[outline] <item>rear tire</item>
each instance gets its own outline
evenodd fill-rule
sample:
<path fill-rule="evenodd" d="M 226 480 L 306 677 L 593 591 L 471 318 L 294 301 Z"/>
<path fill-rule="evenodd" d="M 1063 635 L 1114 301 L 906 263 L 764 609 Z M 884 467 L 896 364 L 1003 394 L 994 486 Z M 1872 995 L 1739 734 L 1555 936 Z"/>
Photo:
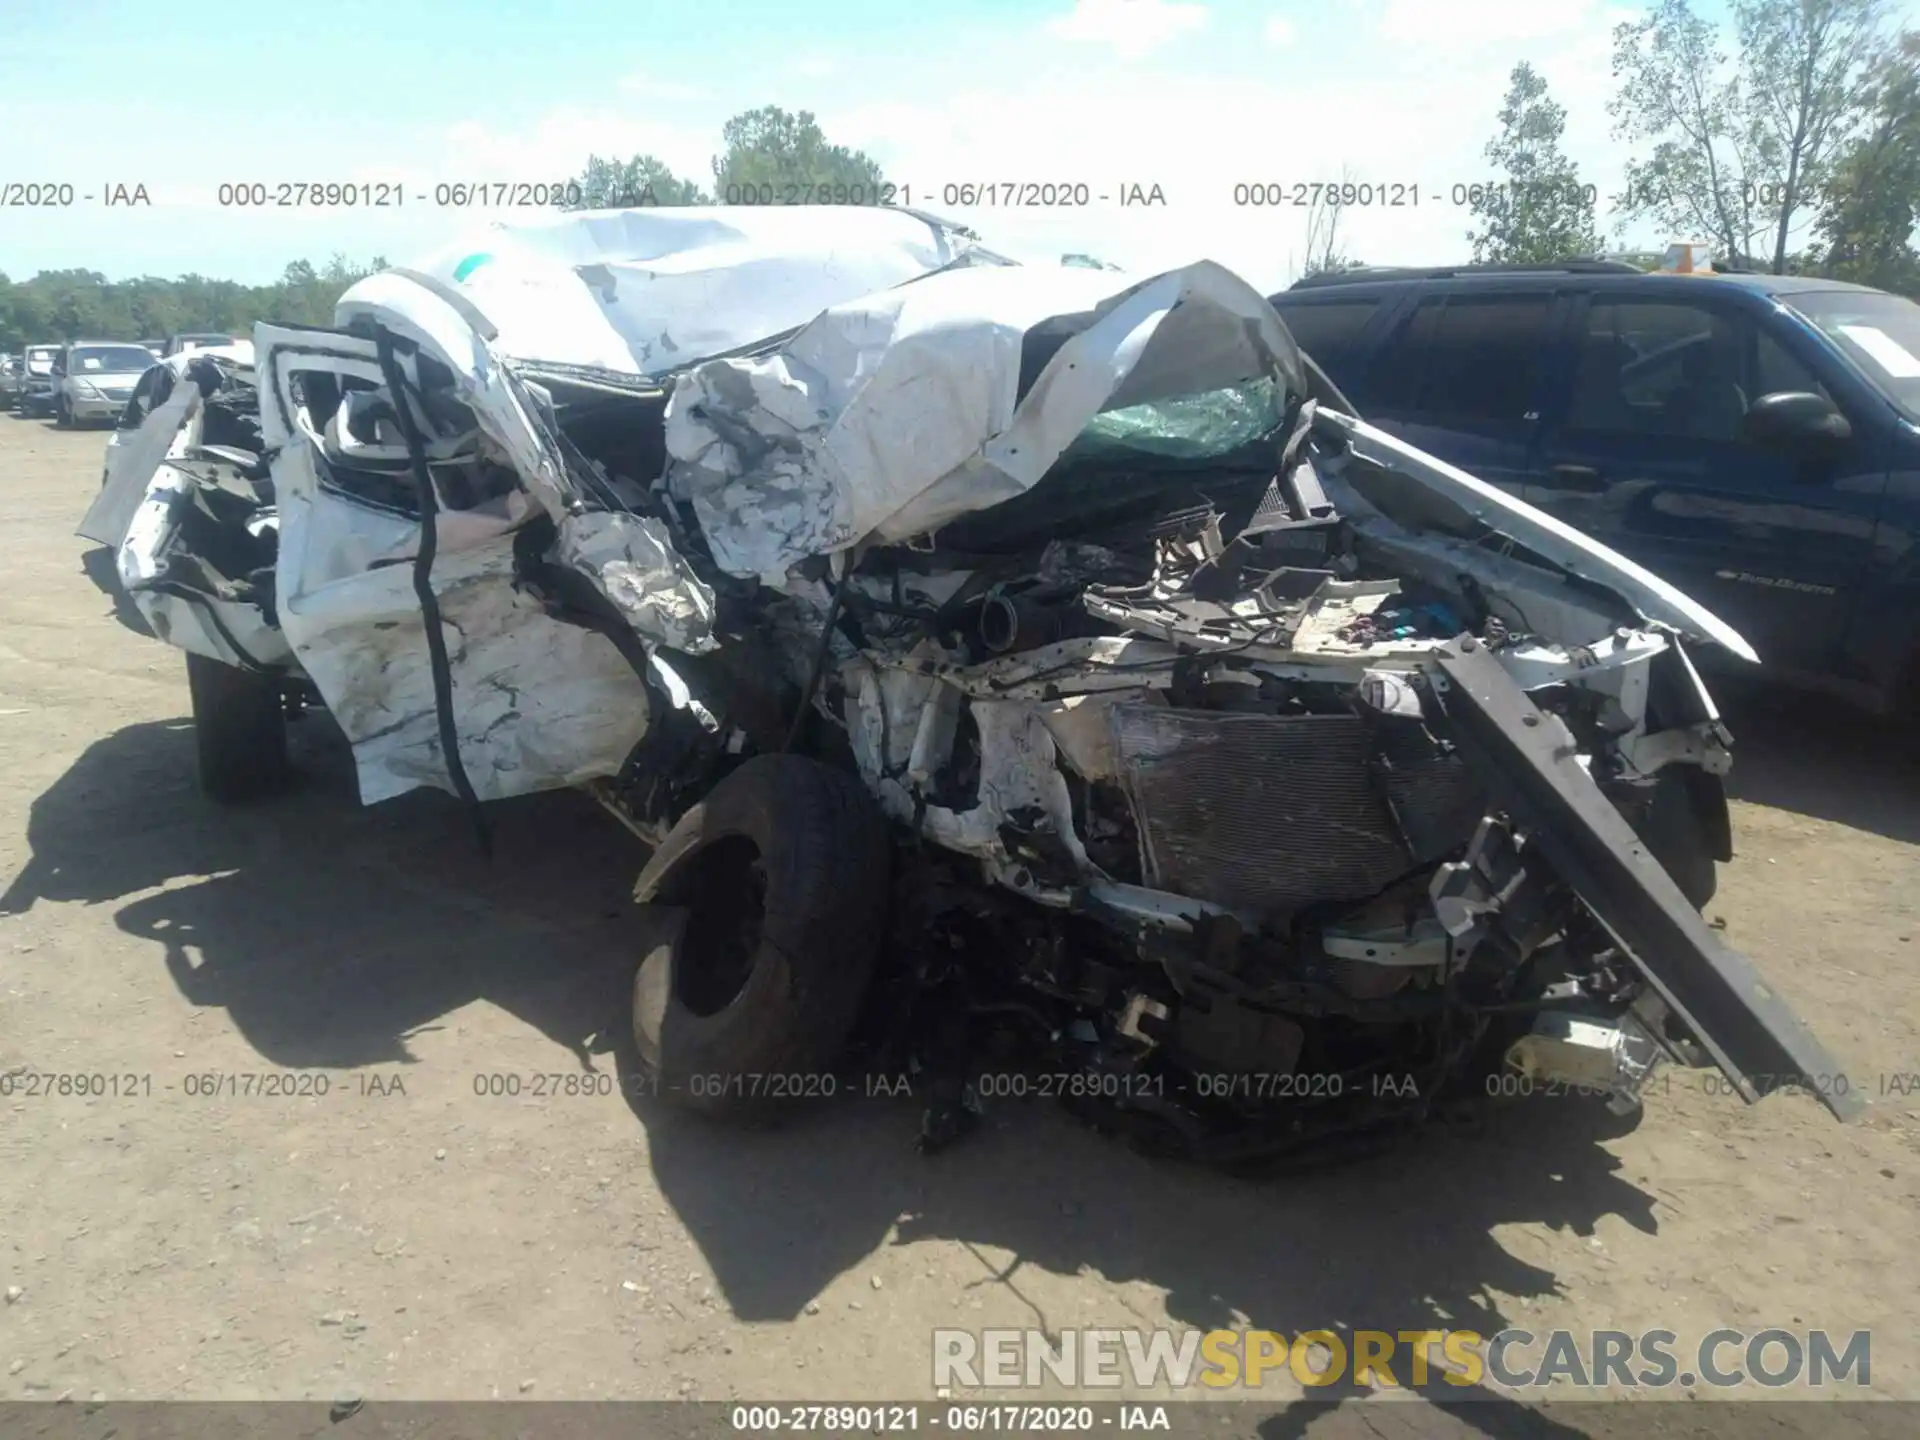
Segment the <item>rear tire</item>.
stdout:
<path fill-rule="evenodd" d="M 891 855 L 885 820 L 858 779 L 804 757 L 774 754 L 747 760 L 680 820 L 649 861 L 636 886 L 636 899 L 648 907 L 644 951 L 633 986 L 632 1030 L 640 1062 L 649 1077 L 676 1102 L 709 1113 L 764 1119 L 793 1101 L 832 1095 L 835 1072 L 865 997 L 885 934 Z"/>
<path fill-rule="evenodd" d="M 239 803 L 265 796 L 283 788 L 289 773 L 284 711 L 279 683 L 275 676 L 242 669 L 193 652 L 187 652 L 187 671 L 195 726 L 200 789 L 211 798 L 222 803 Z"/>

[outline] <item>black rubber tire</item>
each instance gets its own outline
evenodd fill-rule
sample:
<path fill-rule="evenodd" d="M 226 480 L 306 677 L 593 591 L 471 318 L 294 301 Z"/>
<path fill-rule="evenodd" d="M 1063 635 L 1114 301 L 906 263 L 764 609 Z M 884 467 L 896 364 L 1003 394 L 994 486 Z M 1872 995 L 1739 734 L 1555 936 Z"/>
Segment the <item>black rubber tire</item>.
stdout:
<path fill-rule="evenodd" d="M 891 854 L 886 822 L 859 779 L 806 757 L 774 754 L 748 759 L 685 815 L 653 855 L 636 884 L 635 899 L 647 907 L 645 948 L 633 983 L 632 1031 L 641 1067 L 667 1099 L 706 1113 L 765 1119 L 801 1100 L 832 1094 L 835 1072 L 865 997 L 886 932 Z"/>
<path fill-rule="evenodd" d="M 278 678 L 233 666 L 189 651 L 186 660 L 196 737 L 199 781 L 202 792 L 221 803 L 241 803 L 271 794 L 284 787 L 289 771 L 284 711 Z"/>

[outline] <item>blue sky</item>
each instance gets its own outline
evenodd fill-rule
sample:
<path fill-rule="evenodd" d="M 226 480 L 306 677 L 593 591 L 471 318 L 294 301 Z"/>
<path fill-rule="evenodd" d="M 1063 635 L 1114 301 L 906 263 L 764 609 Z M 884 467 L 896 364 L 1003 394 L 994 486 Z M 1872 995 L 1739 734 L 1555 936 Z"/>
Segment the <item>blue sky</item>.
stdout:
<path fill-rule="evenodd" d="M 1530 59 L 1570 111 L 1567 147 L 1603 194 L 1618 190 L 1624 149 L 1609 137 L 1609 31 L 1637 8 L 1601 0 L 1032 0 L 947 6 L 872 0 L 716 0 L 702 7 L 581 0 L 498 6 L 448 0 L 331 0 L 320 6 L 155 7 L 149 0 L 6 0 L 0 22 L 0 182 L 60 182 L 96 196 L 113 183 L 146 185 L 152 208 L 0 208 L 0 270 L 14 276 L 71 264 L 122 275 L 194 272 L 258 282 L 274 278 L 289 259 L 383 253 L 397 262 L 513 212 L 433 206 L 436 182 L 556 180 L 577 172 L 587 153 L 649 150 L 704 181 L 725 118 L 761 103 L 815 110 L 830 138 L 868 150 L 928 208 L 957 215 L 1021 255 L 1086 250 L 1141 269 L 1208 256 L 1275 287 L 1290 278 L 1304 252 L 1304 209 L 1235 206 L 1235 184 L 1350 179 L 1417 186 L 1419 206 L 1351 208 L 1342 223 L 1344 247 L 1375 263 L 1465 259 L 1468 215 L 1449 201 L 1452 185 L 1488 178 L 1481 155 L 1514 62 Z M 1093 194 L 1159 185 L 1165 208 L 970 209 L 942 202 L 948 183 L 1086 182 Z M 399 209 L 241 210 L 218 204 L 222 182 L 329 182 L 398 181 L 406 197 Z M 1920 23 L 1920 0 L 1902 0 L 1908 23 Z"/>

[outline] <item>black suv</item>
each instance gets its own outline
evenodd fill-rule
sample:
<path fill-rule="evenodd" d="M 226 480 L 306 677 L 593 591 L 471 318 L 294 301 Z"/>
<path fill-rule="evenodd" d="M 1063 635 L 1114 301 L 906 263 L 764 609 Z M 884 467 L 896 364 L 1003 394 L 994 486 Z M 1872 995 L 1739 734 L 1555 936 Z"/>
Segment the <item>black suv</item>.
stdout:
<path fill-rule="evenodd" d="M 1818 278 L 1746 274 L 1648 274 L 1619 262 L 1589 261 L 1552 266 L 1353 271 L 1309 278 L 1271 299 L 1292 333 L 1366 419 L 1584 531 L 1692 595 L 1739 629 L 1775 675 L 1884 713 L 1920 699 L 1920 304 L 1891 294 Z"/>

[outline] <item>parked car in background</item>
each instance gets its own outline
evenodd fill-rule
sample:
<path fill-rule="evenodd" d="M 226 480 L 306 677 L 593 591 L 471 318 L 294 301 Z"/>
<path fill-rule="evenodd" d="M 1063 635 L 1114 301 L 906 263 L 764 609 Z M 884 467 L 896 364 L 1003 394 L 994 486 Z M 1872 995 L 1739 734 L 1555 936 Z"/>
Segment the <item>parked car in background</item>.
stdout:
<path fill-rule="evenodd" d="M 228 334 L 207 332 L 203 333 L 185 333 L 173 335 L 166 340 L 160 354 L 160 358 L 169 358 L 175 355 L 205 349 L 231 346 L 239 338 Z"/>
<path fill-rule="evenodd" d="M 0 409 L 11 410 L 17 407 L 23 382 L 21 357 L 9 354 L 0 357 Z"/>
<path fill-rule="evenodd" d="M 23 354 L 22 386 L 17 406 L 19 414 L 32 419 L 53 414 L 55 385 L 53 371 L 62 347 L 58 344 L 41 344 L 27 347 Z"/>
<path fill-rule="evenodd" d="M 1826 279 L 1755 274 L 1649 274 L 1613 261 L 1558 265 L 1357 272 L 1312 277 L 1271 298 L 1288 326 L 1363 416 L 1387 431 L 1498 486 L 1650 569 L 1736 626 L 1778 678 L 1883 713 L 1911 709 L 1920 695 L 1920 304 L 1898 296 Z"/>
<path fill-rule="evenodd" d="M 83 340 L 69 345 L 60 353 L 54 368 L 56 384 L 54 404 L 56 423 L 64 428 L 80 423 L 116 422 L 132 397 L 135 386 L 153 363 L 150 353 L 136 343 Z"/>
<path fill-rule="evenodd" d="M 164 358 L 166 342 L 162 337 L 152 339 L 142 339 L 138 343 L 152 354 L 156 360 Z"/>

